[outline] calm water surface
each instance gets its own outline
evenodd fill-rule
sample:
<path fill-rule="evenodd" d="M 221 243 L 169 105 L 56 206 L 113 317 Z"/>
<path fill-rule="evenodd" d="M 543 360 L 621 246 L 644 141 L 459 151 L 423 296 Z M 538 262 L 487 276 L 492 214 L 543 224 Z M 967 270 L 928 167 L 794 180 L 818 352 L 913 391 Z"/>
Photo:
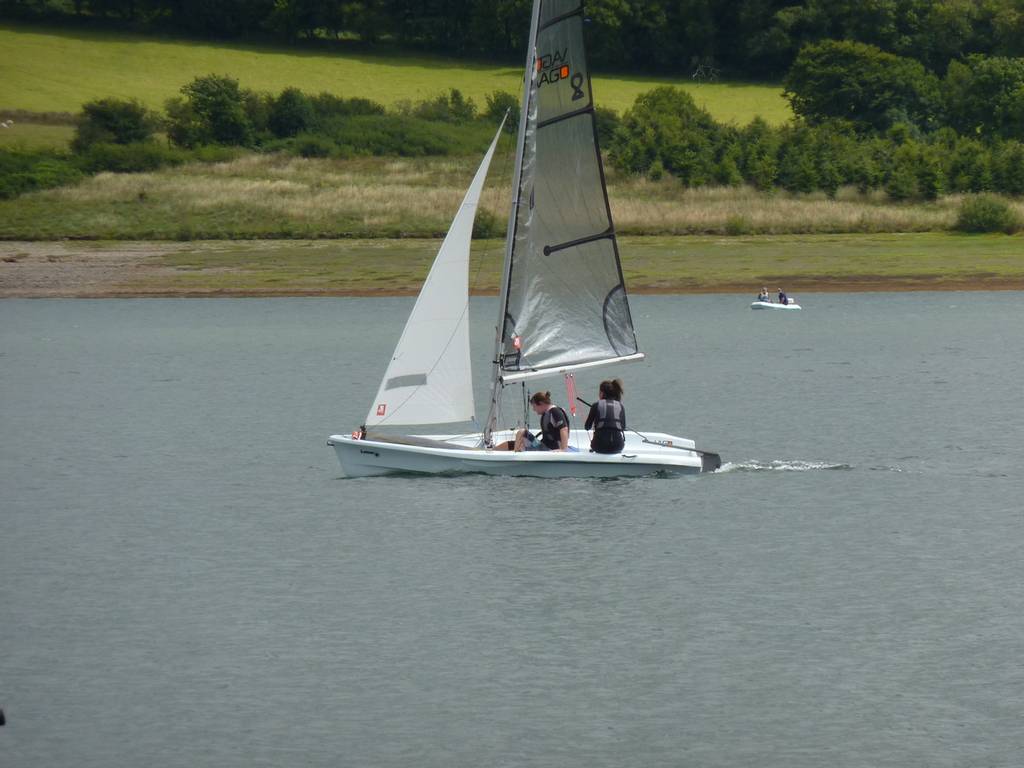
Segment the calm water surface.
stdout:
<path fill-rule="evenodd" d="M 412 300 L 408 299 L 0 301 L 0 703 L 9 718 L 0 735 L 2 768 L 298 766 L 1020 766 L 1024 753 L 1024 301 L 1020 294 L 801 295 L 803 313 L 752 313 L 741 296 L 636 298 L 633 307 L 649 363 L 624 370 L 631 423 L 695 437 L 730 463 L 714 476 L 601 482 L 519 480 L 483 477 L 344 480 L 325 436 L 361 422 Z M 483 300 L 475 308 L 480 372 L 486 371 L 493 303 Z"/>

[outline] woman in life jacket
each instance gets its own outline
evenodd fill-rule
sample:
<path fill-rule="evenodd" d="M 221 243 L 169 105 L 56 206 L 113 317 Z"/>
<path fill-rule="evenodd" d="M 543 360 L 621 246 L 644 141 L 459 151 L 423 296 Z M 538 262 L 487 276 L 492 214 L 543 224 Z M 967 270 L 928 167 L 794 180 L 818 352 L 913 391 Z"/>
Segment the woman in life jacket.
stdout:
<path fill-rule="evenodd" d="M 569 435 L 569 419 L 564 409 L 552 403 L 550 392 L 537 392 L 531 396 L 530 403 L 535 413 L 540 416 L 541 434 L 539 438 L 527 429 L 519 430 L 514 440 L 496 445 L 494 450 L 535 451 L 568 451 Z"/>
<path fill-rule="evenodd" d="M 585 424 L 587 430 L 594 429 L 591 444 L 591 451 L 603 454 L 614 454 L 622 452 L 625 445 L 625 432 L 626 426 L 624 406 L 621 401 L 623 386 L 620 379 L 602 381 L 599 388 L 599 400 L 592 405 Z"/>

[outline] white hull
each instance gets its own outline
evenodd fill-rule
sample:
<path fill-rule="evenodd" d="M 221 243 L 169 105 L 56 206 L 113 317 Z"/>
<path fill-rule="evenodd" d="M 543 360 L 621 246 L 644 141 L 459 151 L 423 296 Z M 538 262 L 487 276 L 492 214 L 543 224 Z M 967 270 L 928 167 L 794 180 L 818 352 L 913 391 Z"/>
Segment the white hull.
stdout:
<path fill-rule="evenodd" d="M 694 441 L 661 433 L 646 433 L 649 443 L 633 433 L 627 436 L 625 449 L 621 454 L 605 455 L 589 452 L 589 436 L 585 430 L 572 430 L 570 437 L 570 446 L 580 445 L 580 452 L 558 452 L 534 451 L 517 453 L 476 448 L 481 438 L 480 434 L 459 436 L 431 435 L 414 436 L 407 445 L 400 438 L 393 442 L 388 438 L 356 440 L 349 436 L 334 435 L 327 441 L 335 450 L 345 475 L 349 477 L 384 475 L 396 473 L 441 474 L 479 473 L 491 475 L 557 478 L 569 477 L 592 478 L 694 474 L 719 468 L 720 460 L 716 454 L 702 454 L 695 451 Z M 511 432 L 493 434 L 496 443 L 511 439 Z M 655 444 L 659 442 L 671 442 L 672 446 Z"/>
<path fill-rule="evenodd" d="M 767 302 L 755 301 L 749 306 L 753 310 L 801 310 L 801 306 L 792 301 L 788 304 L 782 304 L 774 302 Z"/>

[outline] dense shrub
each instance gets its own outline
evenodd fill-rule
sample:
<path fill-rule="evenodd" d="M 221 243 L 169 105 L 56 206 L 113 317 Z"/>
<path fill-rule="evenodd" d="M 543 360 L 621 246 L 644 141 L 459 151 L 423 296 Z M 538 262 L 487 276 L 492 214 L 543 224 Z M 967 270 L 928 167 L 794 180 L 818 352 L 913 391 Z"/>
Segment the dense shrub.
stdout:
<path fill-rule="evenodd" d="M 313 108 L 315 116 L 319 119 L 344 116 L 381 115 L 385 114 L 384 106 L 371 100 L 363 98 L 344 98 L 329 93 L 323 92 L 310 98 L 310 102 Z"/>
<path fill-rule="evenodd" d="M 478 208 L 474 221 L 473 231 L 472 235 L 474 239 L 493 239 L 503 237 L 507 228 L 507 222 L 485 208 Z"/>
<path fill-rule="evenodd" d="M 336 153 L 338 149 L 336 144 L 332 141 L 318 135 L 303 134 L 296 138 L 293 147 L 293 151 L 302 157 L 307 158 L 324 158 L 329 157 Z"/>
<path fill-rule="evenodd" d="M 325 122 L 318 131 L 318 135 L 332 141 L 342 154 L 418 156 L 447 155 L 484 152 L 493 135 L 493 125 L 477 121 L 467 124 L 453 124 L 425 120 L 403 115 L 345 117 Z"/>
<path fill-rule="evenodd" d="M 7 199 L 28 192 L 76 183 L 82 178 L 82 174 L 70 157 L 50 151 L 37 151 L 0 148 L 0 199 Z"/>
<path fill-rule="evenodd" d="M 1012 58 L 971 56 L 965 63 L 950 61 L 943 88 L 948 125 L 963 134 L 973 136 L 993 136 L 1024 139 L 1024 58 Z"/>
<path fill-rule="evenodd" d="M 1024 196 L 1024 144 L 1016 141 L 1008 141 L 997 147 L 993 153 L 992 165 L 993 169 L 993 179 L 995 188 L 1004 193 L 1015 196 Z"/>
<path fill-rule="evenodd" d="M 919 197 L 926 200 L 935 200 L 944 193 L 946 186 L 945 174 L 940 153 L 936 148 L 929 146 L 924 146 L 917 157 L 916 170 L 917 191 Z"/>
<path fill-rule="evenodd" d="M 106 171 L 122 173 L 152 171 L 168 165 L 176 165 L 186 162 L 190 157 L 189 153 L 152 141 L 124 145 L 97 143 L 78 155 L 77 164 L 82 171 L 92 174 Z"/>
<path fill-rule="evenodd" d="M 617 132 L 622 124 L 622 121 L 618 113 L 614 109 L 597 106 L 595 109 L 595 118 L 599 143 L 602 148 L 610 147 L 614 139 Z"/>
<path fill-rule="evenodd" d="M 198 77 L 181 89 L 184 98 L 173 98 L 166 103 L 168 122 L 168 135 L 177 145 L 190 148 L 202 144 L 221 144 L 233 146 L 249 146 L 254 139 L 254 129 L 246 108 L 246 95 L 235 79 L 214 75 L 208 75 L 203 77 Z"/>
<path fill-rule="evenodd" d="M 177 165 L 188 161 L 219 162 L 230 160 L 238 156 L 240 150 L 218 146 L 202 147 L 189 151 L 170 147 L 154 141 L 124 144 L 94 143 L 80 153 L 72 155 L 50 149 L 42 150 L 13 150 L 0 148 L 0 199 L 12 197 L 23 193 L 77 183 L 86 175 L 107 171 L 121 173 L 151 171 L 170 165 Z"/>
<path fill-rule="evenodd" d="M 310 128 L 314 121 L 315 115 L 311 101 L 298 88 L 285 88 L 277 98 L 272 100 L 268 115 L 267 124 L 271 132 L 279 138 L 292 137 Z"/>
<path fill-rule="evenodd" d="M 258 143 L 261 140 L 267 140 L 274 135 L 270 127 L 270 118 L 275 99 L 272 95 L 264 93 L 258 93 L 243 88 L 242 92 L 242 109 L 246 119 L 251 127 L 252 135 Z"/>
<path fill-rule="evenodd" d="M 632 108 L 624 114 L 621 126 L 612 138 L 609 153 L 614 165 L 631 173 L 646 174 L 657 160 L 665 170 L 679 178 L 685 186 L 698 186 L 708 183 L 714 176 L 714 153 L 720 137 L 720 128 L 705 110 L 698 107 L 688 93 L 671 86 L 664 86 L 638 96 Z"/>
<path fill-rule="evenodd" d="M 1020 228 L 1021 223 L 1016 213 L 1004 199 L 991 195 L 978 195 L 969 197 L 962 203 L 955 226 L 957 230 L 972 233 L 993 233 L 998 232 L 1011 233 Z"/>
<path fill-rule="evenodd" d="M 467 122 L 475 119 L 477 112 L 476 106 L 471 98 L 467 98 L 457 89 L 452 89 L 447 93 L 442 93 L 431 99 L 425 100 L 412 109 L 412 116 L 427 120 L 449 122 Z"/>
<path fill-rule="evenodd" d="M 894 166 L 889 174 L 885 184 L 885 192 L 891 200 L 898 202 L 907 201 L 917 196 L 917 181 L 913 159 L 910 155 L 903 154 L 897 158 Z"/>
<path fill-rule="evenodd" d="M 191 159 L 203 163 L 218 163 L 231 161 L 243 155 L 245 151 L 241 148 L 227 147 L 219 145 L 208 145 L 194 148 L 190 153 Z"/>
<path fill-rule="evenodd" d="M 517 130 L 520 119 L 520 108 L 519 99 L 513 94 L 501 90 L 491 92 L 485 96 L 485 108 L 482 116 L 495 123 L 499 123 L 508 115 L 506 123 L 506 130 L 513 133 Z"/>
<path fill-rule="evenodd" d="M 85 103 L 79 116 L 75 136 L 72 143 L 73 151 L 80 152 L 97 143 L 118 144 L 128 144 L 146 141 L 150 139 L 159 122 L 158 117 L 152 113 L 136 100 L 127 100 L 112 98 L 105 98 Z"/>
<path fill-rule="evenodd" d="M 979 192 L 992 190 L 994 180 L 992 175 L 990 153 L 988 147 L 980 141 L 958 137 L 947 145 L 947 153 L 948 173 L 951 191 L 960 192 Z"/>
<path fill-rule="evenodd" d="M 883 130 L 896 122 L 908 122 L 921 128 L 935 125 L 941 111 L 939 81 L 917 61 L 887 53 L 873 46 L 855 42 L 827 40 L 802 48 L 784 81 L 785 92 L 796 114 L 813 123 L 834 119 L 848 120 L 862 130 Z"/>
<path fill-rule="evenodd" d="M 775 185 L 778 173 L 777 155 L 780 142 L 778 132 L 772 129 L 763 119 L 758 117 L 745 127 L 739 131 L 740 159 L 740 168 L 747 182 L 756 188 L 763 191 L 771 190 Z"/>
<path fill-rule="evenodd" d="M 724 186 L 740 186 L 744 180 L 739 168 L 739 162 L 741 155 L 741 148 L 734 130 L 729 129 L 726 137 L 719 147 L 715 157 L 714 176 L 715 183 Z"/>

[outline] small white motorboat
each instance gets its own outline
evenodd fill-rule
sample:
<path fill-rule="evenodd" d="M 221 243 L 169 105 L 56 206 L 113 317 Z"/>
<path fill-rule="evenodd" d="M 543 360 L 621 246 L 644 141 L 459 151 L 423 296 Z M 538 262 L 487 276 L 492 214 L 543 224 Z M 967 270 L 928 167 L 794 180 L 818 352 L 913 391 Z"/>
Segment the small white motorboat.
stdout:
<path fill-rule="evenodd" d="M 769 301 L 753 301 L 749 307 L 753 310 L 800 310 L 801 306 L 797 304 L 796 300 L 790 297 L 785 304 Z"/>

